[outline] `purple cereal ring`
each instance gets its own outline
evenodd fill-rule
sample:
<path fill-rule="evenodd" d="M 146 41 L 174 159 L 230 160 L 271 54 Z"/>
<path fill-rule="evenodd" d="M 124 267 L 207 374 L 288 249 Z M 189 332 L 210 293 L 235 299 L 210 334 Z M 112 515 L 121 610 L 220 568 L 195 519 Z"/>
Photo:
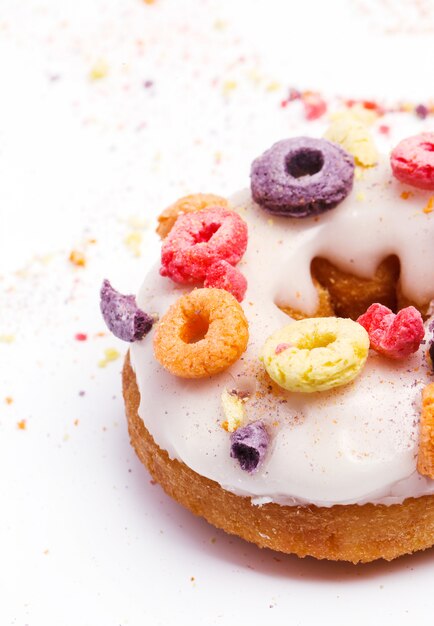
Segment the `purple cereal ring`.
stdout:
<path fill-rule="evenodd" d="M 307 137 L 297 137 L 279 141 L 263 154 L 253 161 L 251 171 L 251 187 L 253 199 L 262 207 L 274 214 L 291 217 L 307 217 L 319 214 L 333 208 L 343 200 L 352 189 L 354 174 L 354 158 L 339 146 L 327 140 Z"/>

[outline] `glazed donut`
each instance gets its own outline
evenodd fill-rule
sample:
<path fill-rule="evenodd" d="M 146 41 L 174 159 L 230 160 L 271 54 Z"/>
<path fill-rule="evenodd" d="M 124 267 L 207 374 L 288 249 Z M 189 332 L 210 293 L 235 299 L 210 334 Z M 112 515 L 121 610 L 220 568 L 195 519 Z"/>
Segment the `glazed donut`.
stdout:
<path fill-rule="evenodd" d="M 171 276 L 161 275 L 158 263 L 151 269 L 138 295 L 136 305 L 141 312 L 156 312 L 160 318 L 148 335 L 131 343 L 123 371 L 124 394 L 131 442 L 152 475 L 171 496 L 218 527 L 265 547 L 302 556 L 359 562 L 393 558 L 434 545 L 434 434 L 432 378 L 433 321 L 430 303 L 434 298 L 434 212 L 424 211 L 431 195 L 421 190 L 411 194 L 394 177 L 388 161 L 381 158 L 353 180 L 348 174 L 346 192 L 332 210 L 320 213 L 318 204 L 302 220 L 288 219 L 288 212 L 270 218 L 269 193 L 259 197 L 253 188 L 232 196 L 229 209 L 248 224 L 248 240 L 237 260 L 237 269 L 246 277 L 247 289 L 242 305 L 226 289 L 179 287 Z M 291 361 L 288 356 L 305 351 L 303 364 Z M 300 324 L 304 330 L 305 346 L 295 336 Z M 274 165 L 269 162 L 268 180 L 274 179 Z M 185 218 L 179 217 L 168 238 Z M 283 199 L 280 186 L 273 197 Z"/>

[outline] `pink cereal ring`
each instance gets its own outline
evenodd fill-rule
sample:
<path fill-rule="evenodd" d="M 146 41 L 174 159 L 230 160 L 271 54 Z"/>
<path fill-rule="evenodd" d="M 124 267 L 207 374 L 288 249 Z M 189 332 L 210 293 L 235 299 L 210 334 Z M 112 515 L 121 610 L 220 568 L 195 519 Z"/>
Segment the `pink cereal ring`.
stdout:
<path fill-rule="evenodd" d="M 357 322 L 363 326 L 368 333 L 370 341 L 371 347 L 378 352 L 388 357 L 395 359 L 399 359 L 404 358 L 417 351 L 424 337 L 424 330 L 422 317 L 418 310 L 412 306 L 407 307 L 401 310 L 396 315 L 387 307 L 376 303 L 371 305 L 363 315 L 358 318 Z"/>
<path fill-rule="evenodd" d="M 213 207 L 199 212 L 181 215 L 164 241 L 162 247 L 160 275 L 169 277 L 177 283 L 192 283 L 205 278 L 210 267 L 218 261 L 224 260 L 233 266 L 242 258 L 247 246 L 247 225 L 238 214 L 233 211 L 217 207 Z"/>
<path fill-rule="evenodd" d="M 407 138 L 400 142 L 393 150 L 391 156 L 391 165 L 394 176 L 400 181 L 421 189 L 434 190 L 434 133 L 421 133 L 421 134 Z"/>
<path fill-rule="evenodd" d="M 243 274 L 236 268 L 231 265 L 225 260 L 218 261 L 209 267 L 205 278 L 204 285 L 205 288 L 214 288 L 223 289 L 231 293 L 240 303 L 243 299 L 247 289 L 247 281 Z"/>

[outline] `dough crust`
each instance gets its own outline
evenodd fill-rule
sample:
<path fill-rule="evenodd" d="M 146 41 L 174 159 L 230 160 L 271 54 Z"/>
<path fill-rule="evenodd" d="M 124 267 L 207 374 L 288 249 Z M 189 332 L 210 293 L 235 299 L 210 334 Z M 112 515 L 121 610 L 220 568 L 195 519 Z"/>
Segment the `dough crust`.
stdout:
<path fill-rule="evenodd" d="M 138 456 L 148 469 L 152 476 L 168 494 L 195 514 L 203 517 L 213 525 L 259 546 L 286 553 L 293 553 L 301 557 L 309 555 L 319 559 L 342 560 L 355 563 L 372 561 L 380 558 L 391 560 L 399 556 L 434 546 L 434 495 L 407 499 L 403 504 L 390 506 L 369 504 L 359 505 L 336 505 L 331 508 L 311 506 L 282 506 L 272 503 L 260 507 L 252 505 L 249 498 L 235 495 L 225 490 L 217 483 L 198 474 L 178 460 L 171 460 L 166 451 L 159 448 L 146 428 L 138 413 L 140 397 L 134 373 L 127 353 L 123 370 L 123 390 L 131 442 Z"/>

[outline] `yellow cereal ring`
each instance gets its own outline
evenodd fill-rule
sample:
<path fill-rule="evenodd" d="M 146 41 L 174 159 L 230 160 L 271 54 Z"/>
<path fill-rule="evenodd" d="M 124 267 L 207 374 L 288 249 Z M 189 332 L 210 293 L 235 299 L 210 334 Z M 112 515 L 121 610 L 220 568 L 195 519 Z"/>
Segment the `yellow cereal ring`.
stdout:
<path fill-rule="evenodd" d="M 171 373 L 184 378 L 202 378 L 221 372 L 234 363 L 246 349 L 248 340 L 248 324 L 242 308 L 234 296 L 225 290 L 209 288 L 195 290 L 180 297 L 170 308 L 158 323 L 154 337 L 154 353 L 157 360 Z"/>
<path fill-rule="evenodd" d="M 420 474 L 430 477 L 432 480 L 434 477 L 434 383 L 430 383 L 422 390 L 422 409 L 420 421 L 419 450 L 418 449 L 417 469 Z"/>
<path fill-rule="evenodd" d="M 307 392 L 323 391 L 346 384 L 353 380 L 361 370 L 367 358 L 370 344 L 368 334 L 360 324 L 349 319 L 330 317 L 310 318 L 294 322 L 288 325 L 271 335 L 264 344 L 260 358 L 263 362 L 266 370 L 271 378 L 280 386 L 290 391 Z"/>
<path fill-rule="evenodd" d="M 185 196 L 179 199 L 163 211 L 158 218 L 158 226 L 156 232 L 163 240 L 169 233 L 179 216 L 186 213 L 195 212 L 211 207 L 219 207 L 228 208 L 228 204 L 227 200 L 217 195 L 197 193 Z"/>
<path fill-rule="evenodd" d="M 357 165 L 364 167 L 373 167 L 378 161 L 379 155 L 370 132 L 364 124 L 350 117 L 335 120 L 329 127 L 324 135 L 325 138 L 342 146 L 348 152 L 353 155 Z"/>

